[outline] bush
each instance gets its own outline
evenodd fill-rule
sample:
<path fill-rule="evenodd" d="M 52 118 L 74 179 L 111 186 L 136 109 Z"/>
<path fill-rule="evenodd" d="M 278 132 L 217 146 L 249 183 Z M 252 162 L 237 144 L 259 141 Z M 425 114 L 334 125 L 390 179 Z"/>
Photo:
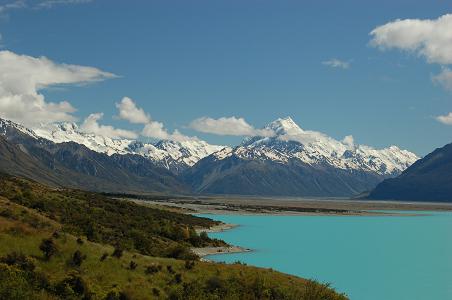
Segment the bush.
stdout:
<path fill-rule="evenodd" d="M 108 257 L 108 253 L 103 253 L 101 257 L 100 258 L 101 263 L 103 261 Z"/>
<path fill-rule="evenodd" d="M 113 250 L 112 256 L 118 258 L 118 259 L 122 257 L 123 253 L 123 249 L 119 247 L 115 247 L 114 252 Z"/>
<path fill-rule="evenodd" d="M 55 286 L 55 294 L 60 297 L 64 299 L 73 298 L 78 296 L 85 299 L 91 299 L 91 294 L 86 283 L 82 278 L 77 275 L 72 274 L 60 282 Z"/>
<path fill-rule="evenodd" d="M 191 260 L 186 260 L 185 263 L 185 269 L 189 270 L 193 269 L 195 265 L 195 261 Z"/>
<path fill-rule="evenodd" d="M 76 244 L 82 245 L 84 242 L 82 238 L 78 237 L 76 241 L 78 243 Z"/>
<path fill-rule="evenodd" d="M 73 255 L 70 262 L 71 262 L 71 265 L 79 267 L 86 258 L 86 255 L 84 255 L 78 250 L 76 250 Z"/>
<path fill-rule="evenodd" d="M 132 261 L 130 261 L 129 265 L 129 269 L 131 270 L 135 270 L 137 268 L 138 264 L 136 262 Z"/>
<path fill-rule="evenodd" d="M 39 248 L 43 253 L 46 260 L 49 260 L 53 255 L 57 253 L 57 248 L 55 244 L 51 238 L 47 239 L 43 239 L 39 247 Z"/>
<path fill-rule="evenodd" d="M 168 273 L 172 274 L 176 273 L 175 272 L 172 266 L 171 265 L 167 265 L 167 269 Z"/>
<path fill-rule="evenodd" d="M 16 300 L 25 299 L 33 299 L 33 293 L 31 284 L 26 280 L 26 275 L 21 271 L 15 267 L 0 263 L 0 299 L 18 299 Z"/>
<path fill-rule="evenodd" d="M 16 266 L 20 269 L 26 271 L 32 271 L 35 269 L 35 265 L 31 258 L 28 257 L 21 253 L 15 252 L 11 252 L 13 253 L 8 254 L 5 256 L 0 258 L 0 262 L 12 266 L 10 265 L 14 265 Z"/>
<path fill-rule="evenodd" d="M 162 266 L 158 264 L 152 264 L 148 266 L 145 269 L 145 274 L 154 274 L 160 272 L 162 270 Z"/>

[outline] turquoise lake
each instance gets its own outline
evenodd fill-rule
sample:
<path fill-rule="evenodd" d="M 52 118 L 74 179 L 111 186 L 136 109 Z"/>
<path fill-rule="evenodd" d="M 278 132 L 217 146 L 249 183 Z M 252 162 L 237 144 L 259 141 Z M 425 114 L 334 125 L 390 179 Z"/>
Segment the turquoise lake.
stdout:
<path fill-rule="evenodd" d="M 253 249 L 254 252 L 208 256 L 211 260 L 231 263 L 239 260 L 251 265 L 270 268 L 283 272 L 332 284 L 335 289 L 346 294 L 353 300 L 403 300 L 407 299 L 438 300 L 452 299 L 452 213 L 439 213 L 433 212 L 423 216 L 373 216 L 280 216 L 256 215 L 252 216 L 234 215 L 203 215 L 226 223 L 239 224 L 237 228 L 223 232 L 210 234 L 210 236 L 220 238 L 232 244 Z"/>

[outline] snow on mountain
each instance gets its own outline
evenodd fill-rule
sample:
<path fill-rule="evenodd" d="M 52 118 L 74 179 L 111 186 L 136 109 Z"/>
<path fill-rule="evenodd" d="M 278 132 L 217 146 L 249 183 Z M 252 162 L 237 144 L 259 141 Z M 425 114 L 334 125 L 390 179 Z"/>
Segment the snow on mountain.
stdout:
<path fill-rule="evenodd" d="M 399 174 L 418 159 L 416 155 L 406 150 L 402 150 L 395 146 L 391 146 L 383 149 L 375 149 L 369 146 L 353 144 L 351 137 L 343 141 L 336 140 L 320 132 L 304 130 L 297 125 L 290 117 L 282 119 L 278 119 L 267 125 L 264 129 L 273 131 L 275 135 L 271 137 L 254 137 L 245 139 L 242 144 L 233 149 L 225 149 L 214 154 L 215 158 L 220 160 L 233 155 L 243 159 L 253 159 L 270 160 L 282 163 L 288 163 L 291 159 L 296 159 L 310 165 L 319 165 L 323 164 L 342 169 L 371 171 L 381 175 L 390 176 L 394 176 Z"/>
<path fill-rule="evenodd" d="M 204 141 L 195 139 L 183 141 L 171 141 L 165 140 L 154 143 L 145 143 L 138 141 L 126 139 L 114 139 L 89 133 L 82 132 L 75 123 L 59 123 L 55 124 L 50 124 L 42 125 L 34 129 L 36 135 L 52 141 L 56 143 L 70 142 L 70 141 L 81 144 L 94 151 L 109 154 L 107 155 L 120 154 L 139 154 L 149 159 L 155 163 L 177 173 L 193 165 L 202 158 L 222 149 L 225 146 L 211 145 Z"/>
<path fill-rule="evenodd" d="M 41 137 L 47 139 L 56 143 L 73 142 L 84 145 L 88 148 L 94 151 L 111 155 L 116 153 L 119 154 L 126 154 L 131 152 L 127 148 L 133 141 L 125 139 L 114 139 L 107 137 L 83 132 L 79 129 L 77 124 L 66 122 L 64 123 L 44 124 L 33 129 L 36 134 Z"/>
<path fill-rule="evenodd" d="M 11 129 L 15 129 L 22 133 L 30 136 L 36 139 L 40 138 L 35 134 L 35 132 L 34 131 L 27 128 L 19 124 L 12 122 L 12 121 L 0 118 L 0 135 L 6 136 L 9 132 Z"/>

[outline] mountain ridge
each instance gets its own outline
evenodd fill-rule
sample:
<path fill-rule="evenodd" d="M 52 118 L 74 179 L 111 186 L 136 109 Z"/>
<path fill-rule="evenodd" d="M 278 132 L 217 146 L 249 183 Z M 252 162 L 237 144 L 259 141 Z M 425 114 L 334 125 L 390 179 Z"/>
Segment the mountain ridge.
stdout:
<path fill-rule="evenodd" d="M 388 179 L 382 182 L 373 190 L 372 190 L 367 198 L 379 200 L 398 200 L 427 201 L 452 202 L 452 143 L 436 149 L 432 152 L 416 162 L 408 168 L 397 177 Z"/>

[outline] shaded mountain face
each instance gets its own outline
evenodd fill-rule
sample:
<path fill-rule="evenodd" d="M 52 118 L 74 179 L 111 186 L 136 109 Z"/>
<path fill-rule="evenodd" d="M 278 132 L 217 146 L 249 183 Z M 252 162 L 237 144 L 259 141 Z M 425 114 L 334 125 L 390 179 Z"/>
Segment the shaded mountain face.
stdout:
<path fill-rule="evenodd" d="M 0 167 L 2 171 L 10 174 L 24 176 L 47 184 L 98 191 L 123 192 L 186 192 L 190 190 L 184 185 L 180 183 L 172 173 L 166 169 L 156 165 L 141 155 L 131 154 L 115 154 L 109 155 L 91 150 L 84 145 L 73 142 L 56 143 L 40 137 L 32 131 L 12 122 L 0 119 Z"/>
<path fill-rule="evenodd" d="M 183 174 L 184 180 L 198 192 L 218 194 L 276 195 L 295 196 L 351 196 L 373 188 L 385 178 L 396 176 L 418 159 L 416 155 L 406 150 L 401 150 L 395 146 L 379 150 L 363 145 L 355 145 L 351 139 L 344 141 L 339 141 L 318 132 L 303 130 L 290 118 L 276 120 L 263 128 L 275 134 L 269 137 L 254 137 L 246 139 L 236 148 L 225 148 L 201 160 Z"/>
<path fill-rule="evenodd" d="M 379 184 L 369 195 L 368 199 L 389 200 L 429 201 L 448 202 L 452 202 L 452 144 L 448 144 L 442 148 L 437 149 L 423 158 L 419 160 L 407 169 L 399 176 L 395 178 L 388 179 Z"/>
<path fill-rule="evenodd" d="M 221 150 L 225 146 L 211 145 L 204 141 L 195 139 L 183 141 L 171 141 L 165 140 L 154 143 L 144 143 L 139 141 L 124 139 L 114 139 L 107 137 L 84 132 L 78 128 L 77 124 L 73 123 L 57 123 L 55 124 L 47 124 L 33 129 L 34 134 L 58 144 L 66 142 L 74 142 L 85 146 L 91 150 L 109 155 L 123 155 L 128 154 L 139 155 L 146 158 L 153 163 L 170 171 L 175 174 L 178 174 L 194 165 L 198 161 L 214 152 Z"/>

